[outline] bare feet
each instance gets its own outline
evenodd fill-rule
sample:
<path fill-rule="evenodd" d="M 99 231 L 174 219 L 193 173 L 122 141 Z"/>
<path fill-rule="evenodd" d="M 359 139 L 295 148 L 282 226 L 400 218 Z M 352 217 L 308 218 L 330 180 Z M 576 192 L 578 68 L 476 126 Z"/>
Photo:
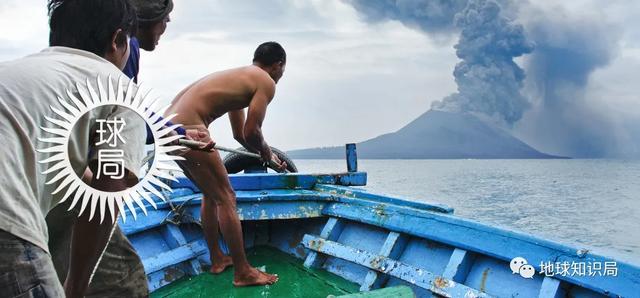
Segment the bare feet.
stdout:
<path fill-rule="evenodd" d="M 255 268 L 251 268 L 248 274 L 241 276 L 235 276 L 233 283 L 236 287 L 250 286 L 267 285 L 271 285 L 278 281 L 278 276 L 266 273 L 260 271 Z"/>
<path fill-rule="evenodd" d="M 221 273 L 227 268 L 232 265 L 232 261 L 231 257 L 227 256 L 223 256 L 223 257 L 218 259 L 218 261 L 212 263 L 212 265 L 209 271 L 213 274 L 217 274 Z"/>

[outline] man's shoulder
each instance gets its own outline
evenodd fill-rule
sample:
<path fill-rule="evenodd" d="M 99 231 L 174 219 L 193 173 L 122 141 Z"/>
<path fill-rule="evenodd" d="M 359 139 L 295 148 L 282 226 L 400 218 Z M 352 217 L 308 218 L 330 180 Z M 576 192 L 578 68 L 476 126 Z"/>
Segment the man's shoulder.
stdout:
<path fill-rule="evenodd" d="M 247 66 L 242 69 L 247 73 L 250 80 L 260 88 L 264 88 L 275 89 L 275 82 L 266 71 L 256 66 L 250 65 L 252 66 Z"/>
<path fill-rule="evenodd" d="M 32 62 L 40 64 L 46 67 L 56 67 L 62 70 L 71 72 L 92 73 L 102 75 L 120 75 L 121 71 L 114 65 L 112 63 L 101 57 L 92 53 L 82 50 L 63 47 L 50 47 L 38 53 L 28 56 L 24 58 L 26 63 Z"/>
<path fill-rule="evenodd" d="M 73 87 L 76 83 L 80 83 L 95 79 L 99 77 L 117 79 L 124 75 L 115 65 L 96 55 L 85 51 L 67 48 L 57 47 L 52 47 L 31 55 L 18 59 L 0 64 L 0 78 L 5 82 L 15 82 L 9 85 L 33 86 L 33 89 L 44 89 L 48 90 L 57 89 L 62 90 Z"/>

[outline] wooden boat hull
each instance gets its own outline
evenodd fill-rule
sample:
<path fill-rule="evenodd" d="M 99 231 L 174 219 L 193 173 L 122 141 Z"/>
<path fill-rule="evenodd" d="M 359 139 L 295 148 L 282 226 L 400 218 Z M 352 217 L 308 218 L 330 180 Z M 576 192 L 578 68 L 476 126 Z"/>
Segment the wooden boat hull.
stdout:
<path fill-rule="evenodd" d="M 322 268 L 360 285 L 361 291 L 400 285 L 408 285 L 418 297 L 431 297 L 433 293 L 446 297 L 636 297 L 640 291 L 640 267 L 615 259 L 525 234 L 495 227 L 454 216 L 453 209 L 443 205 L 423 203 L 372 194 L 356 187 L 366 185 L 366 173 L 353 172 L 327 175 L 293 174 L 239 174 L 229 176 L 237 195 L 237 209 L 242 221 L 246 248 L 268 245 L 303 260 L 305 266 Z M 208 251 L 199 226 L 201 194 L 186 178 L 171 184 L 173 191 L 170 202 L 159 203 L 157 210 L 150 209 L 147 216 L 119 223 L 142 258 L 152 292 L 185 276 L 196 275 L 209 263 Z M 536 268 L 545 262 L 590 263 L 615 262 L 616 276 L 544 275 L 537 271 L 531 279 L 512 272 L 509 262 L 516 257 L 523 257 Z"/>

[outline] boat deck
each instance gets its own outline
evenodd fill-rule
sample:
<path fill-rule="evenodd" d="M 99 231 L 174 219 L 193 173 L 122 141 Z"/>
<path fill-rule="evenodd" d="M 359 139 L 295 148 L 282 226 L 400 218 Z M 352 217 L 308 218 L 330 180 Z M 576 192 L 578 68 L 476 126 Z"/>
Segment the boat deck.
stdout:
<path fill-rule="evenodd" d="M 237 288 L 232 285 L 233 271 L 231 267 L 219 275 L 204 273 L 194 277 L 184 278 L 152 293 L 152 297 L 187 297 L 191 298 L 202 297 L 301 297 L 308 298 L 319 297 L 324 298 L 331 294 L 337 296 L 359 292 L 359 285 L 348 281 L 336 275 L 320 269 L 311 269 L 303 267 L 303 261 L 274 248 L 266 246 L 259 246 L 247 250 L 247 256 L 253 265 L 268 272 L 278 274 L 280 279 L 276 284 L 264 287 L 249 287 Z"/>

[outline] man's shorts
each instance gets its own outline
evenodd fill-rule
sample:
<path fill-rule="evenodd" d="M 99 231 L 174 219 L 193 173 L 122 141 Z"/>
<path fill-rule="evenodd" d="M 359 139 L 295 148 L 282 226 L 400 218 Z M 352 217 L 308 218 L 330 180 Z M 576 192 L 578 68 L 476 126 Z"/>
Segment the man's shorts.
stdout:
<path fill-rule="evenodd" d="M 0 230 L 0 297 L 64 297 L 64 291 L 59 281 L 50 256 L 41 248 L 31 243 L 2 230 Z"/>

